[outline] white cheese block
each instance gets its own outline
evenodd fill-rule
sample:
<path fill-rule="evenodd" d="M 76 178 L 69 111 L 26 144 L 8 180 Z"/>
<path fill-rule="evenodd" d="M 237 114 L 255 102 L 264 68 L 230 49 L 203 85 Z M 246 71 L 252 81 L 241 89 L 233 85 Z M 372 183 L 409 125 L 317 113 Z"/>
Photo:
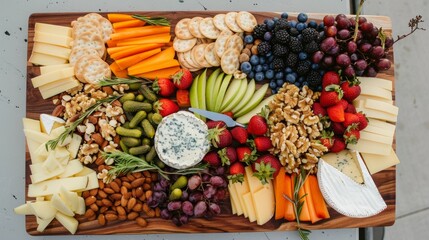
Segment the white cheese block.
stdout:
<path fill-rule="evenodd" d="M 72 28 L 63 26 L 50 24 L 42 23 L 35 23 L 35 29 L 33 29 L 37 32 L 43 32 L 53 34 L 61 35 L 71 37 L 72 35 Z"/>
<path fill-rule="evenodd" d="M 395 128 L 393 128 L 393 130 L 389 129 L 391 128 L 382 127 L 376 126 L 378 125 L 371 124 L 371 120 L 369 120 L 369 122 L 366 128 L 361 131 L 363 132 L 367 132 L 382 135 L 388 137 L 393 138 L 395 133 Z M 393 124 L 385 123 L 391 125 Z M 393 125 L 394 127 L 395 127 L 395 125 Z"/>
<path fill-rule="evenodd" d="M 358 161 L 364 180 L 364 184 L 360 184 L 354 181 L 334 167 L 327 163 L 321 158 L 318 164 L 318 180 L 320 189 L 327 203 L 338 212 L 348 217 L 361 218 L 369 217 L 377 214 L 387 208 L 387 206 L 380 194 L 363 161 L 358 153 L 356 153 Z"/>
<path fill-rule="evenodd" d="M 364 139 L 359 139 L 359 141 L 355 144 L 348 144 L 346 148 L 364 153 L 368 153 L 382 155 L 389 155 L 391 151 L 391 148 L 392 144 L 387 144 L 368 140 Z"/>
<path fill-rule="evenodd" d="M 79 206 L 79 197 L 76 192 L 69 191 L 67 190 L 63 187 L 61 187 L 60 190 L 60 194 L 59 194 L 64 203 L 74 212 L 75 212 L 78 210 Z"/>
<path fill-rule="evenodd" d="M 60 126 L 60 127 L 53 129 L 49 135 L 50 136 L 54 139 L 55 138 L 59 137 L 65 130 L 65 126 Z"/>
<path fill-rule="evenodd" d="M 65 215 L 70 216 L 74 216 L 74 214 L 73 212 L 65 202 L 59 195 L 60 194 L 53 194 L 52 198 L 51 199 L 52 206 L 57 209 L 57 210 Z"/>
<path fill-rule="evenodd" d="M 15 214 L 24 215 L 28 215 L 35 214 L 32 211 L 32 210 L 29 203 L 24 203 L 26 204 L 23 204 L 19 206 L 14 208 L 14 210 Z"/>
<path fill-rule="evenodd" d="M 36 153 L 38 148 L 44 144 L 42 144 L 36 141 L 29 139 L 26 140 L 26 141 L 28 148 L 30 154 L 31 162 L 34 163 L 42 162 L 43 160 L 38 157 L 37 153 Z"/>
<path fill-rule="evenodd" d="M 78 205 L 76 211 L 75 209 L 75 213 L 81 215 L 85 214 L 86 210 L 86 208 L 85 201 L 83 197 L 78 197 Z"/>
<path fill-rule="evenodd" d="M 40 121 L 38 120 L 27 118 L 23 118 L 23 128 L 26 129 L 32 130 L 34 131 L 41 132 L 40 123 Z"/>
<path fill-rule="evenodd" d="M 45 168 L 43 165 L 43 163 L 34 163 L 29 166 L 32 174 L 36 174 L 47 170 Z"/>
<path fill-rule="evenodd" d="M 60 126 L 61 126 L 65 125 L 65 121 L 63 119 L 47 114 L 40 114 L 40 127 L 42 131 L 43 132 L 49 134 L 50 134 L 51 130 Z"/>
<path fill-rule="evenodd" d="M 45 171 L 41 171 L 36 173 L 33 173 L 30 177 L 32 183 L 39 183 L 46 180 L 53 178 L 59 175 L 64 172 L 65 169 L 61 167 L 62 168 L 57 168 L 52 171 L 47 171 L 45 168 Z"/>
<path fill-rule="evenodd" d="M 66 148 L 66 147 L 57 146 L 54 151 L 55 155 L 56 158 L 58 159 L 67 158 L 68 161 L 70 155 L 67 149 Z"/>
<path fill-rule="evenodd" d="M 237 201 L 240 206 L 243 213 L 246 218 L 248 217 L 247 209 L 245 207 L 243 197 L 244 194 L 249 193 L 249 188 L 248 183 L 246 179 L 243 179 L 245 180 L 241 183 L 237 182 L 233 184 L 234 187 L 236 192 L 238 201 Z"/>
<path fill-rule="evenodd" d="M 250 222 L 252 222 L 256 221 L 256 215 L 254 207 L 255 204 L 254 204 L 252 196 L 250 192 L 248 193 L 247 193 L 242 196 L 244 204 L 244 208 L 245 207 L 248 214 L 248 218 Z"/>
<path fill-rule="evenodd" d="M 275 205 L 275 201 L 274 192 L 271 181 L 267 184 L 264 184 L 269 186 L 268 188 L 266 187 L 263 188 L 254 193 L 252 193 L 257 224 L 262 225 L 268 222 L 274 215 Z"/>
<path fill-rule="evenodd" d="M 395 165 L 399 164 L 400 162 L 394 150 L 392 148 L 389 155 L 380 155 L 364 153 L 361 153 L 362 157 L 366 164 L 370 173 L 373 174 L 388 168 Z"/>
<path fill-rule="evenodd" d="M 38 42 L 50 44 L 65 47 L 70 48 L 71 44 L 70 44 L 73 40 L 71 37 L 62 35 L 54 34 L 43 32 L 35 32 L 33 40 L 35 41 L 33 42 Z"/>
<path fill-rule="evenodd" d="M 361 170 L 358 163 L 356 155 L 353 151 L 353 153 L 348 150 L 343 150 L 343 151 L 336 153 L 329 153 L 322 156 L 323 160 L 356 182 L 361 184 L 364 182 Z"/>
<path fill-rule="evenodd" d="M 43 163 L 47 158 L 49 154 L 48 150 L 46 148 L 46 143 L 41 143 L 37 149 L 36 148 L 35 155 L 36 155 L 35 157 L 37 161 L 38 162 Z"/>
<path fill-rule="evenodd" d="M 382 120 L 390 122 L 397 122 L 397 116 L 383 112 L 371 109 L 369 109 L 361 107 L 356 107 L 356 109 L 359 113 L 361 111 L 365 113 L 367 117 L 372 118 L 379 119 L 377 120 Z"/>
<path fill-rule="evenodd" d="M 380 87 L 372 86 L 370 87 L 361 87 L 361 95 L 367 96 L 365 95 L 371 96 L 392 100 L 392 95 L 391 91 L 385 89 Z"/>
<path fill-rule="evenodd" d="M 65 168 L 65 169 L 63 173 L 58 176 L 61 178 L 66 178 L 74 175 L 82 171 L 83 169 L 83 164 L 77 159 L 73 159 L 75 160 L 70 160 Z"/>
<path fill-rule="evenodd" d="M 242 207 L 240 203 L 240 201 L 236 191 L 234 185 L 230 179 L 228 186 L 228 188 L 230 195 L 231 202 L 232 204 L 230 205 L 234 206 L 235 210 L 235 213 L 239 216 L 243 214 Z"/>
<path fill-rule="evenodd" d="M 67 190 L 71 191 L 75 191 L 82 190 L 86 188 L 88 183 L 88 176 L 82 176 L 78 177 L 74 177 L 61 179 L 57 179 L 45 181 L 40 183 L 32 184 L 28 185 L 28 197 L 35 197 L 42 196 L 51 195 L 55 193 L 58 193 L 61 186 L 64 186 Z M 98 186 L 98 181 L 97 184 Z"/>
<path fill-rule="evenodd" d="M 79 224 L 77 220 L 75 218 L 68 216 L 65 215 L 60 212 L 57 212 L 55 216 L 55 217 L 70 233 L 75 234 L 76 230 L 77 232 L 78 224 Z"/>
<path fill-rule="evenodd" d="M 59 69 L 59 70 L 46 73 L 47 74 L 40 75 L 31 79 L 32 83 L 35 88 L 60 80 L 67 78 L 73 77 L 74 75 L 74 69 L 73 67 L 69 67 L 67 68 Z"/>
<path fill-rule="evenodd" d="M 54 218 L 54 217 L 47 219 L 42 219 L 38 217 L 36 217 L 36 221 L 38 225 L 37 230 L 39 232 L 43 232 L 46 228 L 52 221 Z"/>
<path fill-rule="evenodd" d="M 76 78 L 72 77 L 71 77 L 64 79 L 39 87 L 39 89 L 43 99 L 46 99 L 76 87 L 79 86 L 79 82 Z"/>
<path fill-rule="evenodd" d="M 65 68 L 70 67 L 70 64 L 66 63 L 65 64 L 61 64 L 53 65 L 44 66 L 40 67 L 40 74 L 42 75 L 50 72 L 57 71 L 57 70 Z"/>
<path fill-rule="evenodd" d="M 55 151 L 50 151 L 47 158 L 43 163 L 43 167 L 46 169 L 51 172 L 52 171 L 56 170 L 58 168 L 63 168 L 63 166 L 58 162 L 56 157 L 55 156 Z"/>
<path fill-rule="evenodd" d="M 394 125 L 396 124 L 392 124 L 385 121 L 383 121 L 376 119 L 372 118 L 368 118 L 369 122 L 368 121 L 369 125 L 371 125 L 379 127 L 384 128 L 390 131 L 395 131 L 396 126 Z"/>
<path fill-rule="evenodd" d="M 390 146 L 393 142 L 393 137 L 390 137 L 373 133 L 365 131 L 361 131 L 360 134 L 360 139 L 363 139 L 376 142 L 386 144 L 390 144 Z"/>
<path fill-rule="evenodd" d="M 44 143 L 54 138 L 51 137 L 47 134 L 36 131 L 29 129 L 24 129 L 24 133 L 27 139 L 28 140 L 32 140 L 37 142 L 41 144 Z"/>
<path fill-rule="evenodd" d="M 387 99 L 373 96 L 365 95 L 361 95 L 357 97 L 353 102 L 358 101 L 360 101 L 368 99 L 372 99 L 378 101 L 384 102 L 389 104 L 393 104 L 393 100 L 391 99 Z"/>
<path fill-rule="evenodd" d="M 50 44 L 46 43 L 39 42 L 35 42 L 33 46 L 33 52 L 36 52 L 52 56 L 65 59 L 68 60 L 72 49 L 64 47 Z"/>
<path fill-rule="evenodd" d="M 35 52 L 33 52 L 30 57 L 28 61 L 36 65 L 40 65 L 44 66 L 49 65 L 53 65 L 64 64 L 68 62 L 66 59 L 61 58 L 53 56 Z"/>
<path fill-rule="evenodd" d="M 33 202 L 29 203 L 29 205 L 33 214 L 38 217 L 42 219 L 49 219 L 55 216 L 55 215 L 57 211 L 52 205 L 50 201 L 35 201 L 37 202 Z"/>
<path fill-rule="evenodd" d="M 95 171 L 89 168 L 84 166 L 81 172 L 75 174 L 74 176 L 87 176 L 93 173 L 95 173 Z"/>
<path fill-rule="evenodd" d="M 363 88 L 378 87 L 383 88 L 387 90 L 392 91 L 393 89 L 393 83 L 392 81 L 380 78 L 366 77 L 358 77 L 358 80 L 362 83 L 360 84 L 361 88 Z"/>
<path fill-rule="evenodd" d="M 398 107 L 384 102 L 371 99 L 367 99 L 364 101 L 365 105 L 364 107 L 368 109 L 371 109 L 387 113 L 393 115 L 398 115 L 398 111 L 399 111 Z"/>
<path fill-rule="evenodd" d="M 88 182 L 85 188 L 80 191 L 84 191 L 99 188 L 99 184 L 96 172 L 94 172 L 96 171 L 92 172 L 87 175 L 88 181 Z"/>
<path fill-rule="evenodd" d="M 73 133 L 71 142 L 67 145 L 67 150 L 68 150 L 70 154 L 70 158 L 72 158 L 72 159 L 77 157 L 77 155 L 82 139 L 82 137 L 80 135 L 74 134 Z"/>

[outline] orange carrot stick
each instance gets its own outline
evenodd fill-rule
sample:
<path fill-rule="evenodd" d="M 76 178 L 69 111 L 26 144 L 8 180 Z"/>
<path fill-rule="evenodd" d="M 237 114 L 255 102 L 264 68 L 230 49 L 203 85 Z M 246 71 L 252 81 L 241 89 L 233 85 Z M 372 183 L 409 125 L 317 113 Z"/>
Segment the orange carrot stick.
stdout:
<path fill-rule="evenodd" d="M 118 46 L 117 45 L 117 41 L 112 40 L 108 40 L 106 43 L 109 48 L 114 47 Z"/>
<path fill-rule="evenodd" d="M 128 68 L 128 75 L 134 76 L 150 72 L 157 70 L 179 66 L 179 62 L 178 61 L 174 59 L 170 59 L 160 63 L 157 63 L 149 65 L 144 65 L 137 68 L 133 67 Z"/>
<path fill-rule="evenodd" d="M 175 52 L 172 46 L 171 48 L 166 49 L 155 55 L 149 58 L 142 61 L 135 65 L 130 67 L 129 70 L 129 71 L 133 72 L 135 69 L 140 68 L 143 66 L 148 65 L 157 64 L 174 58 Z"/>
<path fill-rule="evenodd" d="M 317 216 L 324 219 L 330 218 L 329 212 L 326 204 L 318 184 L 317 177 L 313 175 L 310 175 L 308 180 L 310 184 L 310 190 L 312 194 L 312 200 Z"/>
<path fill-rule="evenodd" d="M 112 24 L 113 28 L 116 30 L 116 29 L 127 28 L 141 27 L 145 25 L 146 23 L 146 22 L 136 19 L 132 20 L 124 21 L 120 22 L 116 22 Z"/>
<path fill-rule="evenodd" d="M 125 48 L 124 50 L 111 54 L 110 57 L 115 60 L 119 60 L 119 59 L 140 53 L 146 51 L 161 47 L 165 44 L 157 43 L 150 43 L 152 44 L 133 45 L 125 46 L 130 48 Z"/>
<path fill-rule="evenodd" d="M 311 190 L 309 178 L 308 177 L 304 184 L 303 189 L 304 187 L 305 194 L 307 194 L 305 198 L 304 197 L 306 204 L 307 204 L 310 217 L 312 223 L 314 223 L 320 220 L 322 220 L 322 218 L 317 216 L 317 214 L 315 210 L 315 206 L 314 204 L 312 195 L 313 195 Z M 313 177 L 315 176 L 313 175 L 312 175 Z"/>
<path fill-rule="evenodd" d="M 117 62 L 113 62 L 110 66 L 110 68 L 113 73 L 116 77 L 123 78 L 128 78 L 128 75 L 127 70 L 121 70 L 117 64 L 115 63 Z"/>
<path fill-rule="evenodd" d="M 143 60 L 148 58 L 160 52 L 161 52 L 161 48 L 157 48 L 155 49 L 154 49 L 136 54 L 128 57 L 122 58 L 116 61 L 116 63 L 122 71 L 129 67 L 138 63 Z"/>
<path fill-rule="evenodd" d="M 135 20 L 136 19 L 132 17 L 132 15 L 127 14 L 113 13 L 109 13 L 108 15 L 107 13 L 108 20 L 113 23 L 125 21 L 131 20 Z"/>
<path fill-rule="evenodd" d="M 285 209 L 284 218 L 289 221 L 295 221 L 296 218 L 294 210 L 293 205 L 290 201 L 286 199 L 285 205 Z M 287 174 L 285 174 L 284 179 L 284 191 L 285 195 L 289 197 L 291 199 L 293 198 L 292 194 L 293 184 L 292 180 L 291 175 Z"/>
<path fill-rule="evenodd" d="M 154 43 L 168 43 L 170 40 L 172 35 L 168 34 L 163 33 L 165 34 L 160 34 L 145 36 L 146 37 L 133 38 L 129 39 L 121 40 L 117 42 L 117 46 L 136 45 Z"/>
<path fill-rule="evenodd" d="M 134 38 L 141 37 L 158 34 L 165 33 L 170 33 L 170 27 L 168 26 L 158 26 L 156 27 L 149 27 L 151 28 L 142 27 L 142 29 L 134 31 L 132 31 L 120 32 L 111 34 L 111 39 L 114 40 L 120 40 Z"/>
<path fill-rule="evenodd" d="M 284 177 L 285 179 L 285 169 L 281 168 L 279 172 L 274 181 L 275 197 L 275 218 L 276 220 L 284 218 L 286 203 L 287 200 L 284 198 L 283 194 L 285 194 L 285 189 L 284 185 L 285 183 Z"/>
<path fill-rule="evenodd" d="M 129 45 L 131 46 L 114 47 L 111 47 L 106 49 L 109 55 L 115 54 L 115 53 L 126 50 L 127 49 L 134 48 L 137 46 L 133 45 Z"/>
<path fill-rule="evenodd" d="M 176 73 L 176 72 L 180 70 L 180 67 L 176 66 L 177 67 L 166 68 L 145 73 L 136 76 L 139 77 L 145 78 L 153 80 L 157 78 L 172 78 L 170 77 Z"/>
<path fill-rule="evenodd" d="M 149 26 L 136 27 L 122 28 L 114 29 L 114 32 L 117 33 L 129 31 L 138 31 L 142 29 L 158 28 L 157 27 L 159 26 L 155 26 L 151 25 Z"/>

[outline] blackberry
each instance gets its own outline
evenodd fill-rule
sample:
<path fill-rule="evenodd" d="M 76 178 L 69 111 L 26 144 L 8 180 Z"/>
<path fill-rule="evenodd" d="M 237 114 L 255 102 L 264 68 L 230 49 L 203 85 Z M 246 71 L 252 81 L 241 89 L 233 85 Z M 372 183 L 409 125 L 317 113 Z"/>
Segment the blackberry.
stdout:
<path fill-rule="evenodd" d="M 279 70 L 283 70 L 285 68 L 285 64 L 283 59 L 279 57 L 275 57 L 272 62 L 274 70 L 278 71 Z"/>
<path fill-rule="evenodd" d="M 309 54 L 313 53 L 319 50 L 319 45 L 314 41 L 312 41 L 308 43 L 304 46 L 304 51 Z"/>
<path fill-rule="evenodd" d="M 316 89 L 320 86 L 321 86 L 322 82 L 322 77 L 319 73 L 319 72 L 311 70 L 308 74 L 307 77 L 306 81 L 308 82 L 310 88 L 315 90 Z"/>
<path fill-rule="evenodd" d="M 303 76 L 307 74 L 311 67 L 311 63 L 308 61 L 301 61 L 297 63 L 296 72 L 298 75 Z"/>
<path fill-rule="evenodd" d="M 266 55 L 271 49 L 271 45 L 267 42 L 262 42 L 257 46 L 258 52 L 258 54 L 261 55 Z"/>
<path fill-rule="evenodd" d="M 272 51 L 275 56 L 286 56 L 288 54 L 288 50 L 287 46 L 277 43 L 273 45 L 272 49 L 273 49 Z"/>
<path fill-rule="evenodd" d="M 291 67 L 289 68 L 294 68 L 296 65 L 298 61 L 298 55 L 294 53 L 289 53 L 289 54 L 286 59 L 286 66 Z"/>
<path fill-rule="evenodd" d="M 274 29 L 274 32 L 276 32 L 280 30 L 286 30 L 290 27 L 289 26 L 287 19 L 281 18 L 277 21 L 277 22 Z"/>
<path fill-rule="evenodd" d="M 266 24 L 260 24 L 256 26 L 253 30 L 253 35 L 256 36 L 254 37 L 258 39 L 262 39 L 264 38 L 264 34 L 268 31 Z"/>
<path fill-rule="evenodd" d="M 312 28 L 307 28 L 303 30 L 301 34 L 302 34 L 302 40 L 304 43 L 308 43 L 314 40 L 316 40 L 319 35 L 319 34 L 316 29 Z"/>
<path fill-rule="evenodd" d="M 289 42 L 290 38 L 290 36 L 286 29 L 281 29 L 274 33 L 275 38 L 274 38 L 276 42 L 282 43 L 285 44 Z"/>
<path fill-rule="evenodd" d="M 302 51 L 302 44 L 300 40 L 296 37 L 291 37 L 289 43 L 289 47 L 291 51 L 295 53 L 300 53 L 298 52 Z"/>

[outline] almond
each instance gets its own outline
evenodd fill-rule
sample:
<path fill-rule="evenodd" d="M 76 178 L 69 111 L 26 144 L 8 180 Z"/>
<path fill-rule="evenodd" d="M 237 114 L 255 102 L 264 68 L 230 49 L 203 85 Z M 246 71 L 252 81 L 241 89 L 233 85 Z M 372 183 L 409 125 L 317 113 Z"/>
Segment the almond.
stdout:
<path fill-rule="evenodd" d="M 144 178 L 138 178 L 131 182 L 131 186 L 134 188 L 136 188 L 142 186 L 144 184 L 145 180 Z"/>
<path fill-rule="evenodd" d="M 87 209 L 87 210 L 84 215 L 87 219 L 95 215 L 95 212 L 91 209 Z"/>
<path fill-rule="evenodd" d="M 114 221 L 118 219 L 118 216 L 115 214 L 111 213 L 107 213 L 105 216 L 105 219 L 108 221 Z"/>
<path fill-rule="evenodd" d="M 137 212 L 141 212 L 142 210 L 142 204 L 140 203 L 139 203 L 135 204 L 135 205 L 132 210 L 132 211 Z"/>
<path fill-rule="evenodd" d="M 130 220 L 133 220 L 137 218 L 138 216 L 139 218 L 139 213 L 135 212 L 130 212 L 132 213 L 129 213 L 127 217 L 129 221 Z"/>
<path fill-rule="evenodd" d="M 118 100 L 113 101 L 111 104 L 113 107 L 122 107 L 122 105 L 120 101 Z"/>
<path fill-rule="evenodd" d="M 103 206 L 110 207 L 113 205 L 111 201 L 107 199 L 103 199 L 101 200 L 103 205 Z"/>
<path fill-rule="evenodd" d="M 127 205 L 127 209 L 131 210 L 135 205 L 136 203 L 136 199 L 134 198 L 130 198 L 128 201 Z"/>
<path fill-rule="evenodd" d="M 99 224 L 103 226 L 104 225 L 106 224 L 106 220 L 104 215 L 102 214 L 100 214 L 97 219 Z"/>
<path fill-rule="evenodd" d="M 103 87 L 102 88 L 103 92 L 104 92 L 108 95 L 112 95 L 113 93 L 113 89 L 109 86 L 105 86 Z"/>
<path fill-rule="evenodd" d="M 114 181 L 110 183 L 110 187 L 117 193 L 120 192 L 120 188 L 117 182 L 115 181 Z"/>
<path fill-rule="evenodd" d="M 91 204 L 90 207 L 94 212 L 98 212 L 99 208 L 95 203 L 93 204 Z"/>
<path fill-rule="evenodd" d="M 122 185 L 128 189 L 132 189 L 133 188 L 131 184 L 128 182 L 122 182 Z"/>
<path fill-rule="evenodd" d="M 94 133 L 91 135 L 91 139 L 93 139 L 95 143 L 97 143 L 100 147 L 103 144 L 104 140 L 101 134 L 99 133 Z"/>
<path fill-rule="evenodd" d="M 114 194 L 115 192 L 112 188 L 106 187 L 103 189 L 105 193 L 110 194 Z"/>
<path fill-rule="evenodd" d="M 123 186 L 121 187 L 121 191 L 120 191 L 122 195 L 125 195 L 128 191 L 127 187 Z"/>
<path fill-rule="evenodd" d="M 96 124 L 98 123 L 98 118 L 92 115 L 88 117 L 88 121 L 95 125 Z"/>
<path fill-rule="evenodd" d="M 117 219 L 122 221 L 127 219 L 127 216 L 125 215 L 120 215 L 117 217 L 119 218 Z"/>
<path fill-rule="evenodd" d="M 120 136 L 118 135 L 116 135 L 113 140 L 115 144 L 119 144 L 120 140 Z"/>
<path fill-rule="evenodd" d="M 119 193 L 114 193 L 116 194 L 112 194 L 111 197 L 110 195 L 111 199 L 116 200 L 120 200 L 122 197 L 123 196 Z"/>
<path fill-rule="evenodd" d="M 116 209 L 116 210 L 118 213 L 118 215 L 126 215 L 126 213 L 125 209 L 121 206 L 117 206 Z"/>
<path fill-rule="evenodd" d="M 137 198 L 141 197 L 143 195 L 143 191 L 142 187 L 139 187 L 135 189 L 135 193 L 136 197 Z"/>
<path fill-rule="evenodd" d="M 144 227 L 148 226 L 147 225 L 147 221 L 143 218 L 141 217 L 137 217 L 139 218 L 136 218 L 136 222 L 139 226 Z"/>
<path fill-rule="evenodd" d="M 98 189 L 91 189 L 93 190 L 89 190 L 91 191 L 89 192 L 91 196 L 96 196 L 98 192 Z"/>
<path fill-rule="evenodd" d="M 90 206 L 91 204 L 95 203 L 97 199 L 95 199 L 97 198 L 93 196 L 89 196 L 89 197 L 85 199 L 85 204 L 86 206 Z"/>
<path fill-rule="evenodd" d="M 103 157 L 99 157 L 95 160 L 95 164 L 97 165 L 101 165 L 105 163 L 105 161 Z"/>
<path fill-rule="evenodd" d="M 122 195 L 121 201 L 121 205 L 122 207 L 126 207 L 128 203 L 128 199 L 127 199 L 123 196 Z"/>
<path fill-rule="evenodd" d="M 130 173 L 125 176 L 129 179 L 129 181 L 133 182 L 136 178 L 131 174 Z"/>

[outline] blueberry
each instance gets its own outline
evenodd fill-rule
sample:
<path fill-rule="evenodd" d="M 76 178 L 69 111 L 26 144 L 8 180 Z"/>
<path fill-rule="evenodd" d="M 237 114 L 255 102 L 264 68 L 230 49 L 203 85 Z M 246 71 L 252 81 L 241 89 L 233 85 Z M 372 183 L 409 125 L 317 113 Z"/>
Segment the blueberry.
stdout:
<path fill-rule="evenodd" d="M 324 23 L 322 22 L 317 26 L 317 30 L 320 31 L 324 31 Z"/>
<path fill-rule="evenodd" d="M 288 24 L 291 28 L 295 28 L 297 24 L 298 23 L 294 20 L 290 21 L 289 20 Z"/>
<path fill-rule="evenodd" d="M 260 57 L 259 58 L 259 64 L 265 64 L 266 62 L 266 57 L 262 56 Z"/>
<path fill-rule="evenodd" d="M 246 35 L 244 38 L 244 42 L 248 44 L 253 43 L 254 39 L 252 35 Z"/>
<path fill-rule="evenodd" d="M 288 17 L 288 13 L 285 12 L 281 14 L 281 18 L 287 19 Z"/>
<path fill-rule="evenodd" d="M 269 70 L 269 65 L 267 64 L 262 64 L 262 71 L 267 72 L 265 71 Z"/>
<path fill-rule="evenodd" d="M 284 72 L 287 74 L 292 72 L 293 71 L 290 67 L 286 67 Z"/>
<path fill-rule="evenodd" d="M 302 86 L 308 86 L 308 82 L 306 81 L 305 80 L 302 84 Z"/>
<path fill-rule="evenodd" d="M 308 19 L 308 18 L 307 14 L 303 13 L 299 13 L 297 18 L 298 20 L 298 21 L 303 23 L 307 21 Z"/>
<path fill-rule="evenodd" d="M 278 91 L 279 90 L 273 89 L 271 90 L 272 94 L 276 94 Z"/>
<path fill-rule="evenodd" d="M 256 65 L 254 69 L 256 73 L 262 72 L 262 65 L 258 64 L 259 65 Z"/>
<path fill-rule="evenodd" d="M 262 72 L 257 72 L 255 75 L 255 79 L 258 83 L 259 82 L 264 80 L 264 73 Z"/>
<path fill-rule="evenodd" d="M 280 86 L 276 88 L 276 92 L 280 92 L 279 91 L 281 87 Z"/>
<path fill-rule="evenodd" d="M 278 72 L 275 74 L 275 78 L 278 79 L 283 79 L 284 77 L 284 76 L 283 72 Z"/>
<path fill-rule="evenodd" d="M 268 19 L 264 19 L 264 24 L 268 24 L 267 23 L 269 19 L 267 18 Z"/>
<path fill-rule="evenodd" d="M 281 87 L 284 83 L 284 80 L 282 79 L 277 79 L 276 82 L 277 86 Z"/>
<path fill-rule="evenodd" d="M 290 73 L 296 78 L 298 78 L 298 74 L 294 72 Z"/>
<path fill-rule="evenodd" d="M 273 20 L 276 24 L 279 19 L 278 17 L 277 17 L 273 17 Z"/>
<path fill-rule="evenodd" d="M 305 77 L 302 76 L 298 78 L 298 82 L 302 83 L 303 82 L 305 81 Z"/>
<path fill-rule="evenodd" d="M 252 79 L 256 76 L 255 75 L 254 71 L 251 71 L 251 72 L 247 74 L 247 77 L 251 79 Z"/>
<path fill-rule="evenodd" d="M 270 50 L 266 55 L 265 53 L 265 57 L 268 57 L 266 58 L 273 56 L 272 52 Z"/>
<path fill-rule="evenodd" d="M 320 66 L 319 64 L 315 63 L 314 62 L 311 66 L 312 70 L 318 70 Z"/>
<path fill-rule="evenodd" d="M 264 40 L 269 41 L 270 41 L 272 37 L 272 33 L 270 32 L 265 32 L 264 36 Z"/>
<path fill-rule="evenodd" d="M 317 22 L 313 20 L 311 20 L 308 24 L 309 27 L 312 28 L 317 28 L 318 26 Z"/>
<path fill-rule="evenodd" d="M 273 20 L 272 19 L 268 19 L 266 24 L 268 29 L 271 30 L 273 29 L 275 24 Z"/>
<path fill-rule="evenodd" d="M 275 89 L 277 86 L 276 81 L 272 80 L 271 82 L 270 80 L 269 86 L 271 89 Z"/>
<path fill-rule="evenodd" d="M 301 87 L 301 83 L 297 82 L 295 82 L 294 85 L 298 87 Z"/>
<path fill-rule="evenodd" d="M 267 61 L 271 63 L 273 61 L 274 57 L 272 54 L 271 56 L 269 56 L 267 60 L 269 60 Z M 269 67 L 272 68 L 272 66 Z"/>
<path fill-rule="evenodd" d="M 256 55 L 252 55 L 250 59 L 250 63 L 255 66 L 255 65 L 259 64 L 259 57 Z"/>
<path fill-rule="evenodd" d="M 306 60 L 308 56 L 307 53 L 303 52 L 300 52 L 298 56 L 299 58 L 299 60 Z"/>
<path fill-rule="evenodd" d="M 268 69 L 265 73 L 265 78 L 269 79 L 273 79 L 274 75 L 274 71 L 270 69 Z"/>
<path fill-rule="evenodd" d="M 274 66 L 271 59 L 269 66 L 270 69 L 274 69 Z"/>
<path fill-rule="evenodd" d="M 300 32 L 306 28 L 306 24 L 301 22 L 297 24 L 296 27 L 299 32 Z"/>
<path fill-rule="evenodd" d="M 244 62 L 241 64 L 241 68 L 240 68 L 242 72 L 248 74 L 252 69 L 252 65 L 248 62 Z"/>
<path fill-rule="evenodd" d="M 290 73 L 286 75 L 286 81 L 288 81 L 290 83 L 295 83 L 296 79 L 296 77 L 291 73 Z"/>

